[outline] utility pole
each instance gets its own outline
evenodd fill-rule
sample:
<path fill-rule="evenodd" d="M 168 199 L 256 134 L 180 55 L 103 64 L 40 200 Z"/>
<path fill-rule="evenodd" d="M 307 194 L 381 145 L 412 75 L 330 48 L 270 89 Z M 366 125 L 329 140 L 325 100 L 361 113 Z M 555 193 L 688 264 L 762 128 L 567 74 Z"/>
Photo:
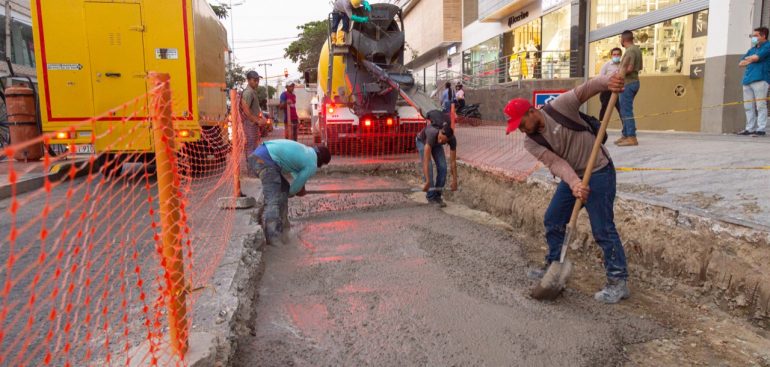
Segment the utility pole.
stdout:
<path fill-rule="evenodd" d="M 270 98 L 269 94 L 269 90 L 268 77 L 267 68 L 268 66 L 272 66 L 272 64 L 268 63 L 261 63 L 257 65 L 259 66 L 264 66 L 265 72 L 264 76 L 265 82 L 266 93 L 268 97 L 268 99 Z"/>
<path fill-rule="evenodd" d="M 12 46 L 11 27 L 12 17 L 11 10 L 12 12 L 11 5 L 11 0 L 6 0 L 5 3 L 5 50 L 6 58 L 12 59 Z"/>

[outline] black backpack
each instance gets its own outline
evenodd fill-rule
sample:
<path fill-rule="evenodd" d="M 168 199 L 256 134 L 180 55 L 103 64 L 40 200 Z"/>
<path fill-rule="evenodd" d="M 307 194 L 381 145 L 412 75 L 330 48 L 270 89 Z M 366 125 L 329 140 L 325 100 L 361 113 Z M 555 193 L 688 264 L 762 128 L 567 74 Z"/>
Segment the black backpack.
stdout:
<path fill-rule="evenodd" d="M 601 122 L 596 117 L 579 112 L 579 114 L 582 119 L 588 126 L 576 122 L 559 112 L 549 104 L 545 104 L 542 109 L 546 113 L 551 117 L 559 124 L 565 128 L 575 131 L 588 131 L 596 137 L 601 127 Z M 553 149 L 550 145 L 540 133 L 534 133 L 527 136 L 542 146 L 553 152 Z M 603 138 L 602 144 L 605 144 L 608 138 L 606 133 Z"/>

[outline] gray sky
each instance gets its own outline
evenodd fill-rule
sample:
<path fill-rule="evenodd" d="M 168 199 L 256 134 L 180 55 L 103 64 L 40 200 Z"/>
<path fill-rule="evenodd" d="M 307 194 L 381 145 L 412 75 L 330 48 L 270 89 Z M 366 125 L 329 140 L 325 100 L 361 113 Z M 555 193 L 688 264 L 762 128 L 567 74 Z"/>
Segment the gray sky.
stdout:
<path fill-rule="evenodd" d="M 275 77 L 280 75 L 283 79 L 283 68 L 288 68 L 290 79 L 297 79 L 302 75 L 297 69 L 297 65 L 284 58 L 284 50 L 293 39 L 284 39 L 273 41 L 263 41 L 280 38 L 295 37 L 300 33 L 296 26 L 312 21 L 325 19 L 331 10 L 330 0 L 280 0 L 276 1 L 256 0 L 233 0 L 234 8 L 233 14 L 235 43 L 235 56 L 238 62 L 248 68 L 254 69 L 264 76 L 264 66 L 258 68 L 259 60 L 274 59 L 262 62 L 272 64 L 267 70 L 270 84 L 274 86 L 276 81 Z M 223 22 L 228 32 L 228 39 L 231 39 L 231 20 L 226 18 Z M 229 0 L 211 0 L 212 3 L 222 3 L 229 4 Z M 239 3 L 243 5 L 234 6 Z"/>

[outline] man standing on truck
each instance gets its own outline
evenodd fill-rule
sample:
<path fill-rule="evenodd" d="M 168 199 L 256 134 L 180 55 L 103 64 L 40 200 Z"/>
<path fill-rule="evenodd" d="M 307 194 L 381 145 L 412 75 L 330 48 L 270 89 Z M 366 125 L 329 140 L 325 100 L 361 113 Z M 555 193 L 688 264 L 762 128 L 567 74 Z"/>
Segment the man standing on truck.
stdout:
<path fill-rule="evenodd" d="M 548 167 L 553 174 L 561 179 L 545 215 L 544 223 L 548 247 L 545 268 L 530 271 L 530 278 L 542 278 L 549 263 L 559 260 L 566 229 L 576 200 L 582 200 L 588 212 L 593 236 L 603 252 L 607 283 L 594 297 L 599 302 L 613 304 L 629 297 L 630 292 L 627 286 L 628 273 L 625 252 L 614 222 L 614 202 L 616 194 L 616 171 L 608 151 L 603 145 L 599 155 L 588 187 L 583 185 L 582 178 L 596 138 L 594 127 L 589 125 L 579 113 L 580 106 L 603 90 L 621 94 L 624 88 L 624 80 L 618 73 L 593 79 L 558 97 L 541 110 L 534 109 L 528 100 L 519 98 L 510 101 L 504 111 L 509 118 L 506 133 L 509 134 L 517 129 L 526 134 L 523 147 Z"/>
<path fill-rule="evenodd" d="M 448 144 L 450 148 L 450 157 L 452 180 L 450 188 L 453 192 L 457 190 L 457 173 L 456 154 L 457 142 L 448 116 L 440 111 L 434 110 L 427 114 L 429 124 L 416 136 L 416 145 L 421 159 L 424 182 L 423 191 L 427 192 L 426 197 L 429 203 L 442 207 L 446 206 L 442 198 L 442 191 L 446 183 L 447 165 L 443 145 Z M 436 173 L 434 182 L 433 161 L 436 166 Z"/>
<path fill-rule="evenodd" d="M 367 0 L 336 0 L 334 3 L 334 7 L 332 15 L 331 36 L 332 43 L 336 45 L 344 45 L 346 36 L 350 29 L 350 21 L 364 23 L 368 22 L 368 17 L 355 15 L 353 13 L 353 8 L 359 8 L 363 6 L 367 12 L 371 12 L 371 7 Z M 342 23 L 342 29 L 338 30 L 340 23 Z"/>
<path fill-rule="evenodd" d="M 287 138 L 297 142 L 299 119 L 296 108 L 297 99 L 294 93 L 295 83 L 290 81 L 285 84 L 286 89 L 280 96 L 280 101 L 279 108 L 284 114 L 284 121 L 287 134 Z"/>
<path fill-rule="evenodd" d="M 274 246 L 280 246 L 289 228 L 288 217 L 288 198 L 295 196 L 306 196 L 305 183 L 324 165 L 330 164 L 331 156 L 330 151 L 324 146 L 309 147 L 290 140 L 281 139 L 265 142 L 248 155 L 248 165 L 250 169 L 256 172 L 261 182 L 264 201 L 264 211 L 262 221 L 264 226 L 267 243 Z M 284 173 L 290 174 L 293 179 L 291 183 L 284 177 Z"/>
<path fill-rule="evenodd" d="M 262 114 L 257 91 L 261 77 L 256 71 L 250 71 L 246 73 L 247 86 L 242 93 L 241 104 L 242 124 L 246 140 L 245 150 L 247 154 L 254 151 L 257 147 L 259 139 L 259 129 L 266 124 Z M 249 175 L 254 177 L 254 172 L 249 168 Z"/>

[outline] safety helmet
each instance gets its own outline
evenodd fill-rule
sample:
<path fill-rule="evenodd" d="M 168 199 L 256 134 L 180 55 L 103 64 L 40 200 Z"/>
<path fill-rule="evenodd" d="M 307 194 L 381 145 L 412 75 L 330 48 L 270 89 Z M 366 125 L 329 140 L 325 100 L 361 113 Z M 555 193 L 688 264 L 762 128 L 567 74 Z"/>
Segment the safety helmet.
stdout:
<path fill-rule="evenodd" d="M 350 0 L 350 2 L 353 7 L 358 8 L 362 6 L 362 0 Z"/>

